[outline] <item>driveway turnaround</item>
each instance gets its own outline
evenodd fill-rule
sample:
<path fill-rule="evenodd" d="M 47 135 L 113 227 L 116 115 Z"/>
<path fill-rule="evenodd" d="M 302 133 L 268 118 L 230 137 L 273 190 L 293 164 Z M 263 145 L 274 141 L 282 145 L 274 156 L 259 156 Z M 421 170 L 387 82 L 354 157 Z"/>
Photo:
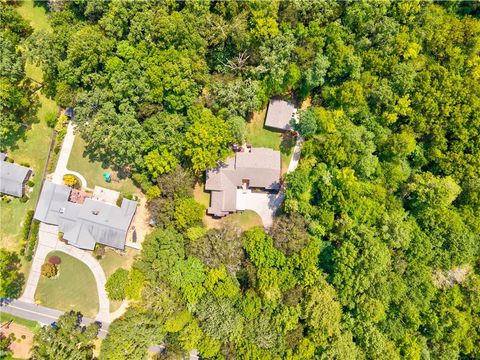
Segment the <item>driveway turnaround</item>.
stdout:
<path fill-rule="evenodd" d="M 99 300 L 99 310 L 95 320 L 110 323 L 109 300 L 105 288 L 106 280 L 105 273 L 96 259 L 89 253 L 85 251 L 64 243 L 58 240 L 58 227 L 41 223 L 39 231 L 39 240 L 33 261 L 31 270 L 27 282 L 25 292 L 19 300 L 26 303 L 34 304 L 34 297 L 35 293 L 41 273 L 41 267 L 45 260 L 47 254 L 53 251 L 61 251 L 81 261 L 87 265 L 92 272 L 96 282 Z"/>
<path fill-rule="evenodd" d="M 73 145 L 75 137 L 74 130 L 74 125 L 70 121 L 67 127 L 67 131 L 63 141 L 60 153 L 55 171 L 52 178 L 52 182 L 58 184 L 63 184 L 63 175 L 70 174 L 75 175 L 80 181 L 83 188 L 87 188 L 87 182 L 85 178 L 81 174 L 77 172 L 68 170 L 67 167 L 68 162 Z"/>
<path fill-rule="evenodd" d="M 267 228 L 271 226 L 273 222 L 273 217 L 283 201 L 284 197 L 283 191 L 275 194 L 263 193 L 256 193 L 249 190 L 237 189 L 236 198 L 236 206 L 238 211 L 249 210 L 255 211 L 261 218 L 263 225 Z"/>

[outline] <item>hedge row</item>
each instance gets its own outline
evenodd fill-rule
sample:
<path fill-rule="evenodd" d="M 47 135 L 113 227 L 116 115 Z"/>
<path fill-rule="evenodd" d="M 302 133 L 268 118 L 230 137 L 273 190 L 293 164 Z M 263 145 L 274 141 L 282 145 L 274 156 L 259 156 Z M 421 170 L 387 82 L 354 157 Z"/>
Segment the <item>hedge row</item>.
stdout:
<path fill-rule="evenodd" d="M 32 223 L 34 212 L 33 210 L 29 210 L 26 215 L 26 217 L 23 225 L 22 236 L 22 247 L 20 251 L 22 255 L 26 252 L 26 248 L 28 245 L 28 241 Z"/>
<path fill-rule="evenodd" d="M 30 236 L 30 240 L 28 244 L 28 247 L 25 253 L 25 257 L 27 261 L 31 261 L 38 242 L 39 230 L 40 222 L 37 220 L 33 220 L 31 228 Z"/>

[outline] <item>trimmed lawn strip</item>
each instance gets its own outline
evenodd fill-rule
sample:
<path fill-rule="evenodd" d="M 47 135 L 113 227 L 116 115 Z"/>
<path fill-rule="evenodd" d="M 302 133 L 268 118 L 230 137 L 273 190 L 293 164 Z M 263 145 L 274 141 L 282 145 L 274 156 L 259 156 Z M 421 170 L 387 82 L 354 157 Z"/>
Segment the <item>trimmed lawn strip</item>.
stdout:
<path fill-rule="evenodd" d="M 120 179 L 118 177 L 118 173 L 108 168 L 104 168 L 101 162 L 91 161 L 85 153 L 85 142 L 78 133 L 75 137 L 74 143 L 70 157 L 67 166 L 68 170 L 76 171 L 83 175 L 87 182 L 87 186 L 92 189 L 97 185 L 124 193 L 139 194 L 140 190 L 135 186 L 132 180 L 128 178 Z M 112 174 L 112 179 L 110 183 L 106 182 L 103 176 L 105 172 Z"/>
<path fill-rule="evenodd" d="M 251 228 L 259 226 L 263 227 L 262 220 L 258 214 L 251 210 L 246 210 L 242 212 L 233 213 L 219 219 L 212 217 L 208 215 L 205 215 L 203 221 L 207 229 L 226 227 L 230 226 L 235 225 L 239 227 L 244 231 L 245 231 Z"/>
<path fill-rule="evenodd" d="M 17 324 L 22 325 L 28 328 L 33 332 L 35 332 L 39 329 L 41 328 L 40 324 L 37 322 L 30 320 L 25 319 L 6 313 L 1 312 L 3 313 L 0 313 L 0 322 L 3 323 L 8 321 L 12 321 Z"/>
<path fill-rule="evenodd" d="M 41 276 L 37 288 L 35 295 L 35 299 L 39 301 L 41 305 L 52 308 L 64 311 L 68 311 L 72 310 L 79 311 L 86 317 L 94 318 L 98 311 L 99 304 L 98 295 L 95 279 L 90 269 L 82 262 L 62 252 L 56 251 L 47 254 L 46 262 L 50 256 L 56 255 L 60 257 L 62 262 L 59 266 L 59 273 L 56 278 L 50 279 Z"/>

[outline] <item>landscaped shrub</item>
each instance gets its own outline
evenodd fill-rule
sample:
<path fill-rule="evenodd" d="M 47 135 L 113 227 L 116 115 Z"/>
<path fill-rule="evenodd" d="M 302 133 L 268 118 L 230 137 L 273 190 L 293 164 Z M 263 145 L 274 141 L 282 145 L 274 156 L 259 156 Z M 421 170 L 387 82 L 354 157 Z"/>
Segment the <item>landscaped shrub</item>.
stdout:
<path fill-rule="evenodd" d="M 45 116 L 45 120 L 48 127 L 49 126 L 50 128 L 54 128 L 57 122 L 57 118 L 56 113 L 52 112 L 48 112 Z"/>
<path fill-rule="evenodd" d="M 93 253 L 93 254 L 97 259 L 101 259 L 105 254 L 105 246 L 101 244 L 97 243 L 95 246 Z"/>
<path fill-rule="evenodd" d="M 61 258 L 58 256 L 54 255 L 54 256 L 49 257 L 48 262 L 54 265 L 58 265 L 61 264 Z"/>
<path fill-rule="evenodd" d="M 20 165 L 26 167 L 28 167 L 29 169 L 30 165 L 28 162 L 21 162 Z"/>
<path fill-rule="evenodd" d="M 46 277 L 49 278 L 51 278 L 57 275 L 58 270 L 56 266 L 57 265 L 55 265 L 48 262 L 46 263 L 44 263 L 41 268 L 41 274 Z"/>
<path fill-rule="evenodd" d="M 18 200 L 22 203 L 26 203 L 29 199 L 30 198 L 26 195 L 24 195 Z"/>
<path fill-rule="evenodd" d="M 64 234 L 63 232 L 58 232 L 58 238 L 59 240 L 63 240 Z"/>
<path fill-rule="evenodd" d="M 34 212 L 33 210 L 29 210 L 26 215 L 26 217 L 23 224 L 22 236 L 23 240 L 28 241 L 28 239 L 32 223 L 33 215 L 34 217 Z"/>
<path fill-rule="evenodd" d="M 151 183 L 149 180 L 147 175 L 146 174 L 136 173 L 132 175 L 132 179 L 136 185 L 137 185 L 141 188 L 143 192 L 146 192 L 152 184 Z"/>
<path fill-rule="evenodd" d="M 7 203 L 7 204 L 11 202 L 11 200 L 12 200 L 10 196 L 6 195 L 4 195 L 1 197 L 1 201 Z"/>
<path fill-rule="evenodd" d="M 14 159 L 9 157 L 5 160 L 10 163 L 14 163 Z"/>
<path fill-rule="evenodd" d="M 32 180 L 28 180 L 27 183 L 27 184 L 29 187 L 33 187 L 35 184 Z"/>
<path fill-rule="evenodd" d="M 129 272 L 122 268 L 118 268 L 108 279 L 105 287 L 108 294 L 109 300 L 121 300 L 125 299 L 125 290 L 128 285 L 129 281 Z"/>
<path fill-rule="evenodd" d="M 75 176 L 71 174 L 68 174 L 63 176 L 63 180 L 64 184 L 68 186 L 76 189 L 79 188 L 80 184 L 80 183 L 79 179 Z"/>
<path fill-rule="evenodd" d="M 122 194 L 120 194 L 116 201 L 116 205 L 119 207 L 120 207 L 123 201 L 123 197 L 124 198 Z"/>

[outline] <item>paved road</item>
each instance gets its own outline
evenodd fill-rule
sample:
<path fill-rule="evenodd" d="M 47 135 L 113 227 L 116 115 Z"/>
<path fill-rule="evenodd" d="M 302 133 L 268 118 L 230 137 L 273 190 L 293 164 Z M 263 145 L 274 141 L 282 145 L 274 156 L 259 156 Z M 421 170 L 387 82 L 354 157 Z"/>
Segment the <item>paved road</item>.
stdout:
<path fill-rule="evenodd" d="M 97 315 L 96 320 L 103 322 L 110 322 L 109 301 L 107 294 L 105 290 L 106 277 L 104 272 L 97 260 L 88 252 L 66 244 L 58 240 L 58 227 L 41 223 L 39 231 L 39 241 L 27 282 L 25 291 L 20 300 L 26 303 L 34 304 L 34 297 L 35 293 L 41 273 L 41 267 L 48 253 L 52 251 L 61 251 L 74 257 L 86 264 L 92 272 L 96 282 L 99 301 L 99 311 Z"/>
<path fill-rule="evenodd" d="M 52 183 L 63 184 L 63 176 L 66 174 L 72 174 L 79 178 L 82 184 L 82 188 L 87 188 L 87 181 L 80 173 L 73 171 L 67 169 L 68 162 L 73 145 L 75 137 L 74 130 L 74 125 L 70 121 L 67 127 L 67 132 L 64 138 L 55 171 L 52 178 Z"/>
<path fill-rule="evenodd" d="M 35 321 L 43 325 L 48 325 L 57 320 L 59 316 L 63 314 L 64 312 L 36 305 L 19 300 L 14 300 L 7 305 L 0 305 L 0 312 L 6 313 L 25 319 Z M 110 324 L 106 322 L 102 322 L 102 327 L 98 336 L 103 338 L 107 335 L 109 326 Z M 84 317 L 82 320 L 82 324 L 87 325 L 95 321 Z"/>

